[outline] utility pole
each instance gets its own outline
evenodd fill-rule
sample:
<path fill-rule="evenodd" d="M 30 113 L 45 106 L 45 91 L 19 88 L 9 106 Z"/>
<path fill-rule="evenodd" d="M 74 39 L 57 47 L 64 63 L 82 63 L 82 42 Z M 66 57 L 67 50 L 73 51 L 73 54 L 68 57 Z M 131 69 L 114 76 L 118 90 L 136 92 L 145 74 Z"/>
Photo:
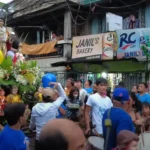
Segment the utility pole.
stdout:
<path fill-rule="evenodd" d="M 72 21 L 70 11 L 69 10 L 65 12 L 64 17 L 64 40 L 71 40 L 72 36 Z M 71 44 L 64 44 L 63 58 L 64 57 L 70 59 L 71 57 Z"/>

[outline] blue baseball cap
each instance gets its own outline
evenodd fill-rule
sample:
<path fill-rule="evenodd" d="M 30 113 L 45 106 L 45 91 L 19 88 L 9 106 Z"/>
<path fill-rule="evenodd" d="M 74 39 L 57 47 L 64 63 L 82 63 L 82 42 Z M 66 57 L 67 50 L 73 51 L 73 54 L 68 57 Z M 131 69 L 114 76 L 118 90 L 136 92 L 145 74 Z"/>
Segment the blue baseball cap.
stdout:
<path fill-rule="evenodd" d="M 120 88 L 116 88 L 113 93 L 113 99 L 121 102 L 122 103 L 126 101 L 129 101 L 129 92 L 126 88 L 122 88 L 118 87 Z"/>

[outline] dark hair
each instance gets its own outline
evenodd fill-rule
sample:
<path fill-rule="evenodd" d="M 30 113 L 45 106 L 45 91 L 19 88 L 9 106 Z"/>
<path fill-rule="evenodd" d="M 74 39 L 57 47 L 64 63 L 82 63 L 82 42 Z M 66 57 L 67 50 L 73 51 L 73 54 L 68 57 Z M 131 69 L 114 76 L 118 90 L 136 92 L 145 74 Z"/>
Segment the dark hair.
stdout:
<path fill-rule="evenodd" d="M 125 85 L 123 81 L 119 82 L 119 85 L 117 86 L 121 87 L 125 87 Z"/>
<path fill-rule="evenodd" d="M 74 80 L 75 79 L 71 78 L 66 79 L 71 81 L 71 85 L 74 86 Z"/>
<path fill-rule="evenodd" d="M 17 49 L 19 48 L 19 41 L 16 39 L 15 39 L 12 44 L 12 48 Z"/>
<path fill-rule="evenodd" d="M 136 110 L 136 112 L 142 111 L 142 104 L 139 100 L 134 92 L 130 92 L 130 95 L 133 100 L 135 103 L 132 107 Z"/>
<path fill-rule="evenodd" d="M 12 103 L 14 104 L 9 104 L 5 106 L 4 110 L 4 114 L 7 121 L 8 125 L 12 126 L 16 124 L 17 124 L 18 120 L 19 122 L 20 117 L 24 115 L 25 109 L 26 109 L 25 104 L 19 103 Z"/>
<path fill-rule="evenodd" d="M 107 80 L 103 78 L 100 78 L 96 80 L 96 85 L 98 86 L 100 84 L 107 84 Z"/>
<path fill-rule="evenodd" d="M 53 102 L 53 101 L 50 96 L 43 96 L 42 94 L 42 98 L 45 103 L 52 102 Z"/>
<path fill-rule="evenodd" d="M 68 96 L 68 97 L 70 100 L 71 101 L 75 100 L 74 99 L 73 94 L 74 92 L 78 92 L 79 93 L 79 89 L 77 87 L 73 87 L 70 92 Z M 79 99 L 79 95 L 78 95 L 77 99 Z"/>
<path fill-rule="evenodd" d="M 42 150 L 50 150 L 48 149 L 57 150 L 68 150 L 68 142 L 65 136 L 59 131 L 53 131 L 53 133 L 45 135 L 46 136 L 41 136 L 39 140 L 39 144 L 38 146 L 39 148 L 37 149 Z"/>
<path fill-rule="evenodd" d="M 141 104 L 143 105 L 141 106 L 149 107 L 150 109 L 150 103 L 146 102 L 145 102 Z"/>
<path fill-rule="evenodd" d="M 77 80 L 76 81 L 76 82 L 80 82 L 82 85 L 82 81 L 83 80 L 79 79 Z"/>
<path fill-rule="evenodd" d="M 147 83 L 143 82 L 139 83 L 145 86 L 145 88 L 149 88 L 148 87 Z"/>
<path fill-rule="evenodd" d="M 89 86 L 93 85 L 92 84 L 92 81 L 90 80 L 88 80 Z"/>

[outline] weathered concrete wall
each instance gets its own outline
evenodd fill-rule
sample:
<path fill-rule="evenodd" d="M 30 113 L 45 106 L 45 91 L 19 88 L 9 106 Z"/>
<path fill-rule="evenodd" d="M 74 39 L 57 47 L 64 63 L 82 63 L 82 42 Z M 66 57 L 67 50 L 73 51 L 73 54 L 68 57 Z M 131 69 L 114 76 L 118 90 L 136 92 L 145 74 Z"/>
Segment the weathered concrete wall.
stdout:
<path fill-rule="evenodd" d="M 52 64 L 55 63 L 63 61 L 67 61 L 66 60 L 65 58 L 59 58 L 61 57 L 57 58 L 49 58 L 37 59 L 38 66 L 40 67 L 41 71 L 46 72 L 56 72 L 65 71 L 65 67 L 63 66 L 56 67 L 52 67 Z"/>

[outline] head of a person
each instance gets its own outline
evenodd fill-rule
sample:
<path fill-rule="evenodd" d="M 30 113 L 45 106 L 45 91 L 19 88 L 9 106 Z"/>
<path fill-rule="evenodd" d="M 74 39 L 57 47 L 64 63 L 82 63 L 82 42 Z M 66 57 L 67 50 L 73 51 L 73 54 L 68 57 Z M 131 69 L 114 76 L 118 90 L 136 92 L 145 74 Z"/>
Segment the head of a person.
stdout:
<path fill-rule="evenodd" d="M 93 88 L 93 94 L 97 93 L 97 87 L 96 83 L 94 83 Z"/>
<path fill-rule="evenodd" d="M 125 109 L 123 110 L 127 110 L 129 106 L 130 102 L 130 98 L 129 91 L 125 88 L 119 87 L 115 89 L 113 93 L 113 101 L 114 107 L 119 107 Z"/>
<path fill-rule="evenodd" d="M 107 80 L 103 78 L 100 78 L 96 80 L 97 92 L 103 95 L 107 93 Z"/>
<path fill-rule="evenodd" d="M 52 102 L 56 100 L 59 96 L 58 91 L 56 89 L 48 88 L 43 88 L 41 92 L 42 94 L 42 98 L 45 103 L 50 102 Z"/>
<path fill-rule="evenodd" d="M 19 103 L 14 103 L 12 104 L 7 104 L 4 109 L 4 115 L 6 119 L 9 126 L 16 126 L 16 125 L 20 127 L 24 125 L 26 122 L 28 116 L 26 115 L 25 110 L 26 108 L 25 104 Z"/>
<path fill-rule="evenodd" d="M 122 81 L 120 82 L 119 82 L 118 86 L 121 87 L 125 87 L 125 85 L 123 81 Z"/>
<path fill-rule="evenodd" d="M 145 83 L 140 83 L 138 87 L 139 94 L 140 93 L 146 93 L 147 91 L 148 85 Z"/>
<path fill-rule="evenodd" d="M 12 89 L 12 94 L 16 95 L 18 92 L 18 87 L 17 86 L 13 86 Z"/>
<path fill-rule="evenodd" d="M 54 119 L 56 120 L 49 121 L 43 128 L 40 135 L 39 142 L 39 150 L 47 150 L 51 149 L 56 150 L 85 150 L 85 138 L 83 133 L 81 129 L 78 125 L 73 122 L 69 120 L 63 119 Z"/>
<path fill-rule="evenodd" d="M 4 26 L 4 19 L 2 18 L 0 18 L 0 27 Z"/>
<path fill-rule="evenodd" d="M 117 149 L 120 150 L 136 150 L 138 149 L 138 145 L 139 137 L 134 133 L 130 131 L 126 130 L 122 130 L 122 132 L 121 130 L 117 137 Z"/>
<path fill-rule="evenodd" d="M 130 92 L 130 107 L 134 108 L 136 111 L 137 112 L 142 111 L 142 104 L 137 97 L 135 92 Z"/>
<path fill-rule="evenodd" d="M 73 87 L 70 92 L 68 96 L 70 100 L 79 99 L 79 89 L 77 87 Z"/>
<path fill-rule="evenodd" d="M 88 88 L 92 86 L 92 81 L 91 80 L 87 80 L 84 85 L 85 88 Z"/>
<path fill-rule="evenodd" d="M 82 87 L 82 80 L 77 80 L 76 83 L 76 87 L 79 89 L 83 88 Z"/>
<path fill-rule="evenodd" d="M 142 115 L 145 116 L 149 116 L 150 114 L 150 104 L 146 102 L 142 104 Z"/>
<path fill-rule="evenodd" d="M 74 79 L 70 78 L 68 78 L 66 82 L 66 87 L 69 88 L 73 87 L 74 85 Z"/>
<path fill-rule="evenodd" d="M 134 85 L 131 90 L 131 92 L 138 93 L 138 85 Z"/>
<path fill-rule="evenodd" d="M 57 37 L 56 32 L 52 32 L 52 38 L 56 38 Z"/>

